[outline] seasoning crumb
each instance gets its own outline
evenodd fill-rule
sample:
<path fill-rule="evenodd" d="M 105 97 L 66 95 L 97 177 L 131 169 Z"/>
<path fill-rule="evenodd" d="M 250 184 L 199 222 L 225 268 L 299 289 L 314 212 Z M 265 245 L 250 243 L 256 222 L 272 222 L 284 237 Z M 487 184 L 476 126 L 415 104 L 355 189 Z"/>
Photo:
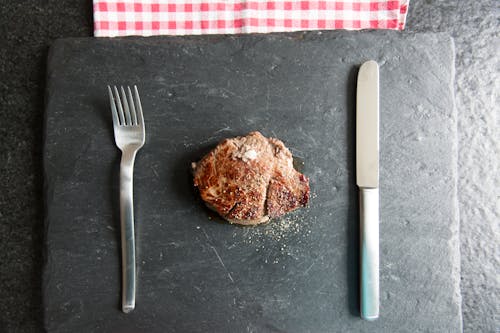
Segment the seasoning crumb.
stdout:
<path fill-rule="evenodd" d="M 245 235 L 242 240 L 245 244 L 254 244 L 264 249 L 263 245 L 266 240 L 272 240 L 280 243 L 277 248 L 282 252 L 286 252 L 288 244 L 287 243 L 293 236 L 294 242 L 301 242 L 301 240 L 297 239 L 297 235 L 306 233 L 310 235 L 310 230 L 304 230 L 305 227 L 302 214 L 298 213 L 293 213 L 284 217 L 277 219 L 271 223 L 257 227 L 250 227 L 246 230 Z"/>

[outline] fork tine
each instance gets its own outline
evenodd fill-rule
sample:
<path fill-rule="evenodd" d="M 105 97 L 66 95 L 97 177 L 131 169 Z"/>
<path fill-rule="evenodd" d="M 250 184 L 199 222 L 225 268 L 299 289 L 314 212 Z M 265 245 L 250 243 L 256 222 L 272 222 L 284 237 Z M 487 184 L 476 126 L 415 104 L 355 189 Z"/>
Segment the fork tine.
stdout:
<path fill-rule="evenodd" d="M 123 125 L 125 125 L 125 121 L 123 109 L 121 99 L 118 90 L 116 86 L 114 86 L 114 98 L 116 102 L 118 111 L 118 115 L 120 120 L 120 124 Z"/>
<path fill-rule="evenodd" d="M 128 94 L 128 98 L 129 102 L 130 110 L 132 121 L 132 125 L 138 125 L 136 111 L 132 94 L 130 87 L 131 86 L 127 86 Z"/>
<path fill-rule="evenodd" d="M 110 86 L 108 84 L 108 93 L 109 95 L 111 108 L 112 114 L 113 125 L 115 126 L 119 126 L 120 124 L 119 120 L 116 106 L 115 101 L 113 97 L 113 93 Z"/>
<path fill-rule="evenodd" d="M 138 125 L 144 126 L 143 114 L 142 107 L 139 95 L 138 90 L 136 85 L 134 85 L 135 100 L 136 104 L 135 102 L 137 113 L 137 115 Z"/>
<path fill-rule="evenodd" d="M 129 105 L 127 97 L 124 89 L 122 85 L 120 88 L 121 92 L 121 96 L 124 112 L 126 122 L 125 125 L 129 126 L 133 125 L 131 119 Z"/>

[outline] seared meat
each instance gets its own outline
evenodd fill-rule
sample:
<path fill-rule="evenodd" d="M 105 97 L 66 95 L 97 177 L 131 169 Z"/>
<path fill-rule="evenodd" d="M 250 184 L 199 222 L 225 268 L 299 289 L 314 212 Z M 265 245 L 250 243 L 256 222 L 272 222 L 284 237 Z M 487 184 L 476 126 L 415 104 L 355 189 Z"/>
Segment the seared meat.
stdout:
<path fill-rule="evenodd" d="M 308 204 L 310 191 L 308 178 L 294 169 L 292 155 L 280 140 L 273 138 L 267 138 L 258 132 L 251 132 L 246 136 L 238 137 L 224 140 L 197 163 L 193 163 L 194 183 L 206 204 L 231 223 L 249 225 L 262 223 Z"/>

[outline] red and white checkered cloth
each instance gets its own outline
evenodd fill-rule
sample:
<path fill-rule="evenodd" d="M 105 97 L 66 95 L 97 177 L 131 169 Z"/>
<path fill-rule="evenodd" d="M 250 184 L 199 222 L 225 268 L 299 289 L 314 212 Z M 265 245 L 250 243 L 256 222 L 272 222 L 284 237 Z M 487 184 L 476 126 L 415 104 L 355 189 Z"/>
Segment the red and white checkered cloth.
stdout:
<path fill-rule="evenodd" d="M 404 29 L 409 0 L 347 0 L 341 1 L 327 0 L 166 0 L 94 0 L 94 36 L 105 37 L 136 35 L 142 36 L 161 35 L 233 34 L 240 33 L 263 33 L 308 30 L 319 30 L 342 29 L 352 30 L 367 29 L 389 29 L 400 30 Z"/>

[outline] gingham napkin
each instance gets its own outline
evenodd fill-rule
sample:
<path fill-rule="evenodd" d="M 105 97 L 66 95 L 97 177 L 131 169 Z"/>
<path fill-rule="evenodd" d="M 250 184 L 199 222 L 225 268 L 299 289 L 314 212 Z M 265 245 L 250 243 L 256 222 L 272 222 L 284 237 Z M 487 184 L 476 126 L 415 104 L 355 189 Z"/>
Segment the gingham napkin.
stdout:
<path fill-rule="evenodd" d="M 409 0 L 392 1 L 388 0 L 347 0 L 343 1 L 325 0 L 178 0 L 125 0 L 121 1 L 105 0 L 94 0 L 94 35 L 100 37 L 136 35 L 140 36 L 165 35 L 233 34 L 240 33 L 260 33 L 313 30 L 345 29 L 349 30 L 370 29 L 387 29 L 400 30 L 404 29 Z"/>

